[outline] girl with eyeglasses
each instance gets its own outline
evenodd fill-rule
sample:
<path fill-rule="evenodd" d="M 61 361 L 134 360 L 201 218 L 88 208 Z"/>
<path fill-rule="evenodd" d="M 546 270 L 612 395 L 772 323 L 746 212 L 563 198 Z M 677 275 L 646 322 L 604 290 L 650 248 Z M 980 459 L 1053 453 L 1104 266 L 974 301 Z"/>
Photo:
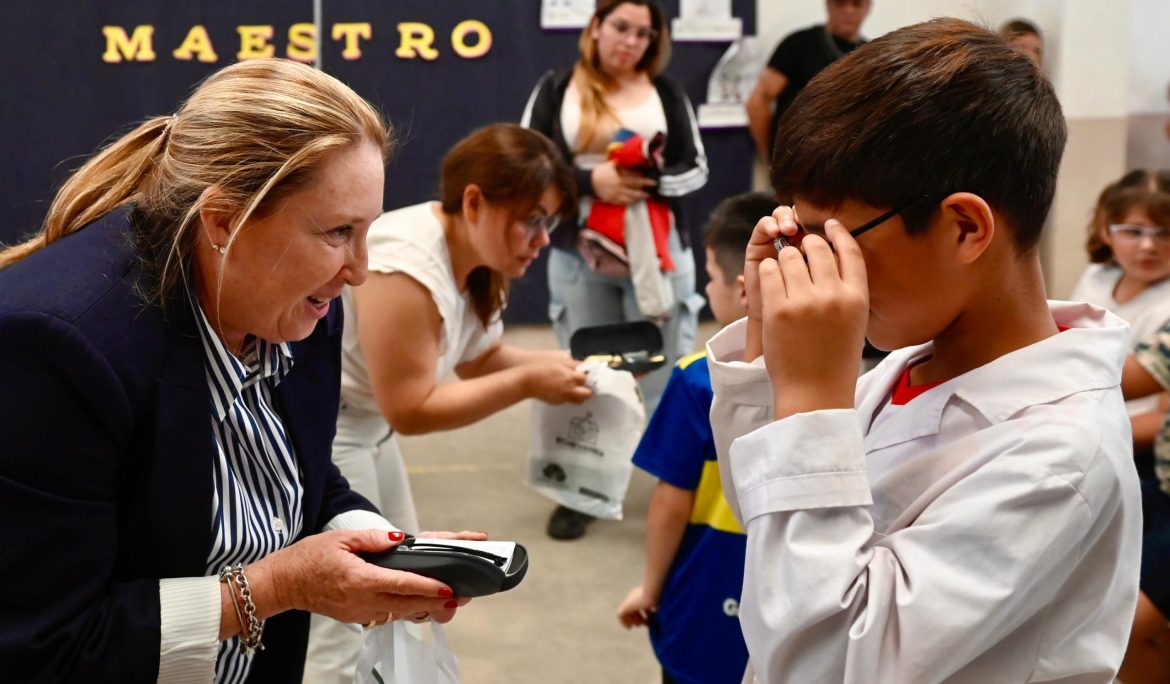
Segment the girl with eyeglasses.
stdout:
<path fill-rule="evenodd" d="M 538 82 L 527 103 L 521 123 L 548 135 L 571 163 L 580 198 L 574 220 L 554 237 L 549 261 L 550 317 L 560 345 L 567 349 L 573 332 L 582 327 L 648 319 L 660 324 L 669 363 L 640 380 L 649 411 L 655 407 L 675 360 L 693 350 L 698 313 L 705 301 L 695 291 L 695 266 L 679 199 L 703 187 L 708 177 L 707 161 L 691 105 L 681 86 L 663 74 L 671 46 L 664 12 L 656 0 L 601 0 L 579 39 L 580 58 L 572 69 L 550 71 Z M 628 134 L 645 143 L 664 135 L 659 163 L 632 168 L 615 161 L 613 151 Z M 567 540 L 581 536 L 590 518 L 561 507 L 550 522 L 549 535 Z M 641 210 L 640 202 L 659 217 L 652 247 L 639 252 L 635 246 L 649 244 L 642 232 L 633 233 L 629 216 Z M 597 207 L 626 216 L 626 223 L 616 230 L 599 227 Z M 597 237 L 598 233 L 627 242 L 617 245 Z"/>
<path fill-rule="evenodd" d="M 1134 170 L 1107 186 L 1101 193 L 1087 234 L 1086 249 L 1091 263 L 1080 279 L 1071 296 L 1071 300 L 1088 302 L 1114 312 L 1130 324 L 1134 344 L 1149 338 L 1170 320 L 1170 173 L 1162 171 Z M 1127 402 L 1133 424 L 1135 449 L 1140 469 L 1149 474 L 1150 452 L 1165 411 L 1158 407 L 1158 397 L 1147 397 Z"/>
<path fill-rule="evenodd" d="M 500 343 L 509 280 L 522 276 L 576 200 L 572 178 L 554 145 L 540 133 L 512 124 L 493 124 L 474 132 L 451 148 L 441 166 L 440 199 L 387 212 L 372 223 L 368 234 L 369 280 L 360 288 L 345 288 L 342 298 L 346 323 L 342 343 L 342 398 L 332 459 L 355 490 L 367 497 L 404 531 L 416 532 L 419 527 L 408 478 L 392 433 L 421 434 L 467 426 L 529 397 L 555 403 L 584 401 L 592 392 L 584 386 L 585 376 L 564 352 L 525 350 Z M 305 682 L 351 682 L 362 635 L 350 626 L 323 619 L 313 621 Z"/>
<path fill-rule="evenodd" d="M 1130 323 L 1135 350 L 1126 361 L 1122 382 L 1132 425 L 1135 461 L 1140 479 L 1143 510 L 1143 545 L 1139 586 L 1140 592 L 1130 640 L 1119 676 L 1124 682 L 1165 682 L 1170 674 L 1170 583 L 1166 579 L 1170 561 L 1170 428 L 1166 422 L 1168 397 L 1163 387 L 1169 357 L 1166 353 L 1170 318 L 1170 172 L 1134 170 L 1103 189 L 1088 231 L 1086 246 L 1091 262 L 1070 298 L 1108 308 Z"/>

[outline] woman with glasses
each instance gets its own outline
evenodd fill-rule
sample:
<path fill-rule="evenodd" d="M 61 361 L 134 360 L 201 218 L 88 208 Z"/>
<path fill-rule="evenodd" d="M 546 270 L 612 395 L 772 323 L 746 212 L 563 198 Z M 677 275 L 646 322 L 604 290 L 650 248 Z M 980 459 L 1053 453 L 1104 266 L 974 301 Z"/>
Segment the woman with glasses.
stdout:
<path fill-rule="evenodd" d="M 694 261 L 678 199 L 703 187 L 708 177 L 707 161 L 691 105 L 681 85 L 662 74 L 671 48 L 664 13 L 656 0 L 602 0 L 579 38 L 580 58 L 572 69 L 550 71 L 538 82 L 527 103 L 521 123 L 547 135 L 571 161 L 580 199 L 574 222 L 555 235 L 549 261 L 550 315 L 560 346 L 567 348 L 572 333 L 582 327 L 649 319 L 660 325 L 669 362 L 640 381 L 648 409 L 654 409 L 675 360 L 692 351 L 698 314 L 705 301 L 695 291 Z M 549 535 L 567 540 L 583 535 L 589 518 L 561 507 L 550 522 Z M 632 224 L 629 219 L 644 209 L 650 215 L 654 240 L 648 252 L 634 247 L 648 244 L 643 223 Z M 620 154 L 641 143 L 649 162 L 639 165 L 622 164 Z M 615 232 L 602 215 L 612 216 L 614 208 L 627 219 Z"/>
<path fill-rule="evenodd" d="M 420 434 L 466 426 L 525 399 L 536 398 L 550 403 L 581 402 L 589 396 L 584 374 L 564 352 L 523 350 L 500 343 L 509 280 L 522 276 L 576 200 L 573 181 L 555 146 L 540 133 L 512 124 L 494 124 L 478 130 L 456 144 L 443 160 L 439 199 L 385 213 L 372 224 L 368 233 L 369 279 L 361 288 L 345 288 L 342 297 L 346 323 L 342 343 L 342 399 L 332 457 L 352 488 L 368 498 L 404 531 L 417 532 L 418 523 L 410 488 L 393 433 Z M 313 623 L 305 682 L 351 682 L 362 633 L 348 625 L 321 618 Z M 454 371 L 457 381 L 443 382 Z"/>

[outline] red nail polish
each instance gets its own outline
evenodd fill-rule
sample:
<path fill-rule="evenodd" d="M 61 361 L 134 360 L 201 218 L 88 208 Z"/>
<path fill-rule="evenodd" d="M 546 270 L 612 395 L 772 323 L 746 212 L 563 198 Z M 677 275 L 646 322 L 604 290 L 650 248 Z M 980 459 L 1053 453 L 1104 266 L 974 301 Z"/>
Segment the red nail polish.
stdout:
<path fill-rule="evenodd" d="M 444 608 L 449 609 L 453 609 L 458 607 L 458 601 L 454 600 L 450 600 L 444 604 Z"/>
<path fill-rule="evenodd" d="M 438 596 L 443 598 L 447 598 L 453 596 L 452 590 L 445 588 L 441 588 L 438 592 Z"/>
<path fill-rule="evenodd" d="M 405 535 L 400 531 L 389 531 L 388 536 L 389 540 L 394 541 L 402 541 Z"/>

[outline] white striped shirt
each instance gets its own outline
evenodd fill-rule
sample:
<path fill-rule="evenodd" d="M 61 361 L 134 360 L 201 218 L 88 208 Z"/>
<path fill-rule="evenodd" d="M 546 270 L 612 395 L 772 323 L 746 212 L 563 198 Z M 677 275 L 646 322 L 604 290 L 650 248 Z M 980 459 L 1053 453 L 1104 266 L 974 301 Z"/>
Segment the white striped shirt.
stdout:
<path fill-rule="evenodd" d="M 233 356 L 213 330 L 201 308 L 196 303 L 196 319 L 205 354 L 206 377 L 212 400 L 211 424 L 218 453 L 213 465 L 214 493 L 211 509 L 212 543 L 205 572 L 209 576 L 216 575 L 224 565 L 252 563 L 289 544 L 302 530 L 303 485 L 293 449 L 273 399 L 273 390 L 294 363 L 289 346 L 251 338 L 244 361 Z M 233 684 L 245 681 L 253 660 L 243 654 L 239 636 L 220 643 L 216 665 L 216 683 Z"/>

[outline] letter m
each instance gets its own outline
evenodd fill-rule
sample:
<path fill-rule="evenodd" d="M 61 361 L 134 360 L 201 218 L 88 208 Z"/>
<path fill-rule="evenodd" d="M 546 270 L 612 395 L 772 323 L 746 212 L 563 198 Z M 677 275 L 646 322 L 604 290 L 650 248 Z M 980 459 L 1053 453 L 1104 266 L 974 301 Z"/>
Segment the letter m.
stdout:
<path fill-rule="evenodd" d="M 103 26 L 102 31 L 106 40 L 106 47 L 102 57 L 103 61 L 109 63 L 116 63 L 124 61 L 132 61 L 147 62 L 156 60 L 156 54 L 153 49 L 152 42 L 154 27 L 150 25 L 139 25 L 134 28 L 132 36 L 127 36 L 125 29 L 120 26 Z"/>

